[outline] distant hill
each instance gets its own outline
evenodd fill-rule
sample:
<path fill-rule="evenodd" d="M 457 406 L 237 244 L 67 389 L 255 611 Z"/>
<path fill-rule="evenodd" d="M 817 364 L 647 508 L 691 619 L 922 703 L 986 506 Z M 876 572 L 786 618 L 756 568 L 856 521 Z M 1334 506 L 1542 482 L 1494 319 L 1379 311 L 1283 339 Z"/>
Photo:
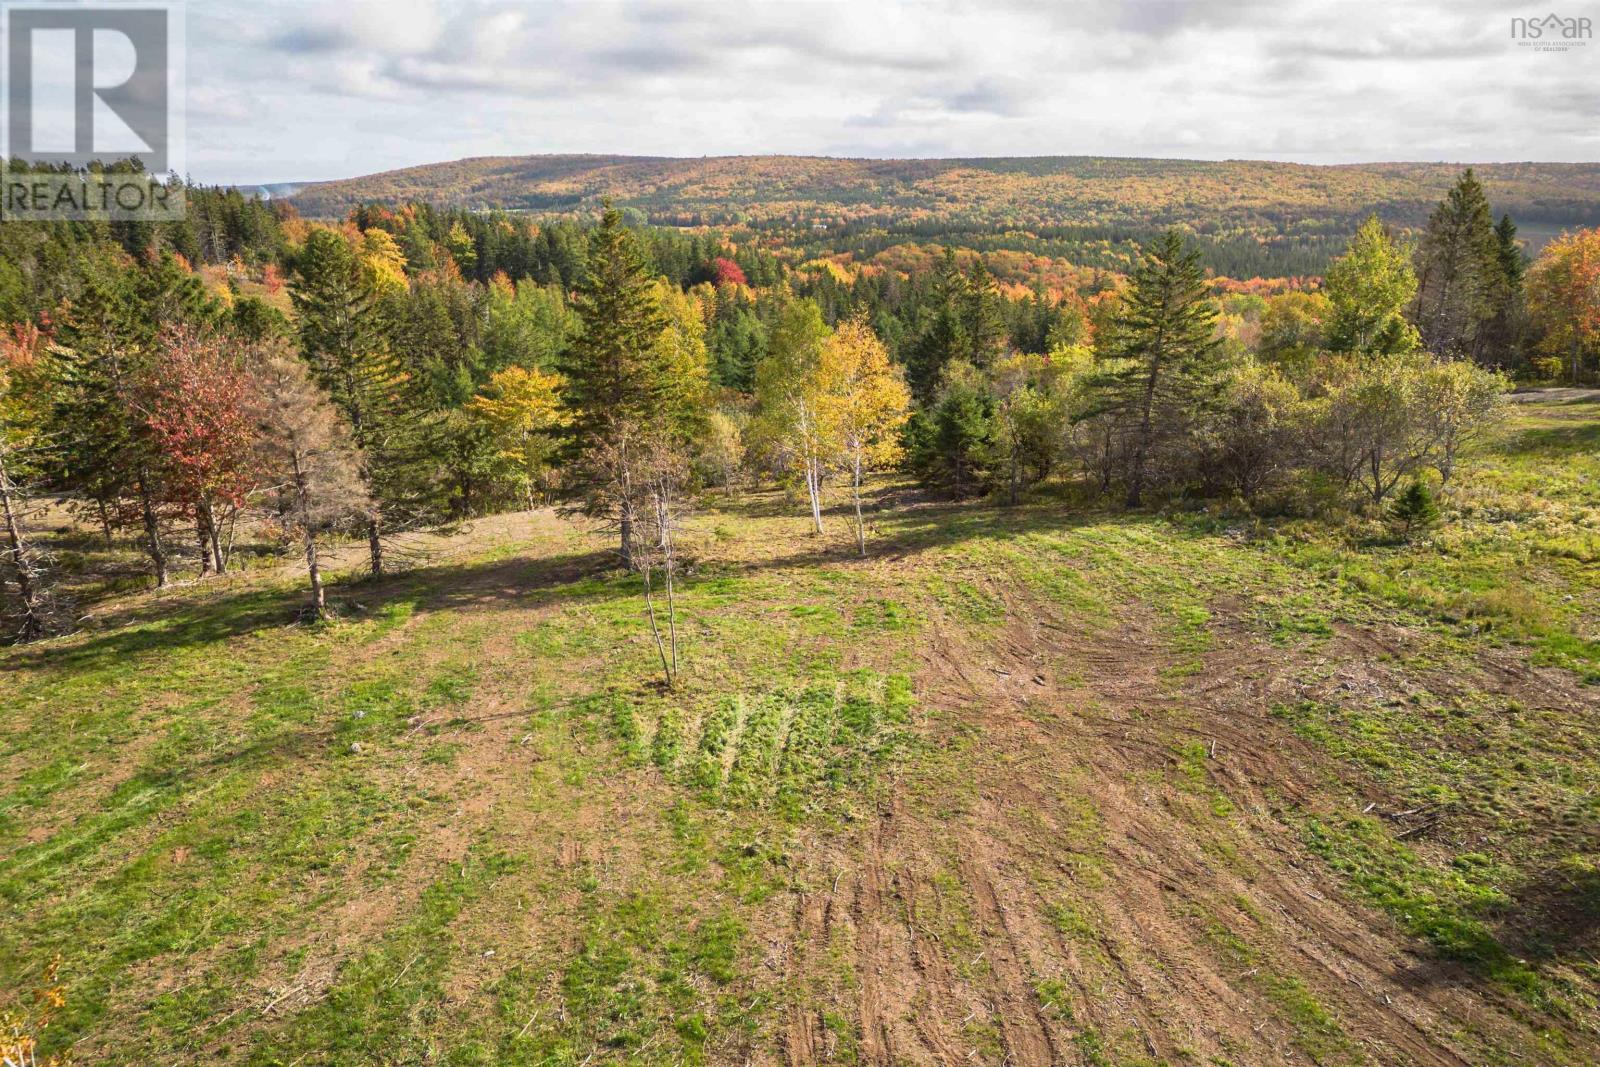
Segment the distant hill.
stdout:
<path fill-rule="evenodd" d="M 824 229 L 878 227 L 935 232 L 947 228 L 1038 231 L 1056 227 L 1152 228 L 1179 222 L 1211 235 L 1316 236 L 1345 232 L 1371 210 L 1402 226 L 1418 226 L 1463 166 L 1451 163 L 1382 163 L 1330 166 L 1248 161 L 1204 161 L 1082 157 L 884 160 L 781 156 L 749 156 L 694 159 L 592 155 L 473 158 L 303 186 L 291 198 L 305 215 L 336 216 L 363 202 L 423 201 L 439 205 L 565 215 L 593 213 L 603 196 L 665 225 L 747 225 L 762 229 Z M 1509 211 L 1534 239 L 1565 226 L 1600 224 L 1600 163 L 1513 163 L 1476 165 L 1497 211 Z"/>

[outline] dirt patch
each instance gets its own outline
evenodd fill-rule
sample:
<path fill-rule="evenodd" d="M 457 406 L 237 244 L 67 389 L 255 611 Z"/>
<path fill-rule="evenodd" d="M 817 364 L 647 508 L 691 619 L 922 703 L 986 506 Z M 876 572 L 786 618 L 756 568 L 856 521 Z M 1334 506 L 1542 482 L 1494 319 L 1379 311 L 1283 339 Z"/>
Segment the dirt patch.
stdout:
<path fill-rule="evenodd" d="M 1533 1041 L 1526 1008 L 1458 967 L 1438 964 L 1383 916 L 1347 899 L 1280 814 L 1290 805 L 1314 811 L 1348 791 L 1331 788 L 1346 771 L 1270 714 L 1272 705 L 1340 690 L 1404 691 L 1405 633 L 1350 629 L 1337 634 L 1311 663 L 1252 634 L 1243 604 L 1214 604 L 1213 643 L 1198 674 L 1173 678 L 1174 660 L 1149 614 L 1129 609 L 1108 631 L 1077 630 L 1045 606 L 1012 591 L 1003 627 L 979 637 L 934 610 L 917 684 L 952 755 L 942 774 L 906 781 L 859 847 L 837 861 L 851 869 L 848 920 L 854 930 L 861 1060 L 872 1063 L 1181 1061 L 1468 1064 Z M 796 909 L 789 980 L 804 981 L 829 940 L 813 900 Z M 791 1064 L 821 1062 L 823 1033 L 817 1008 L 793 1011 L 784 1044 Z M 1492 658 L 1471 682 L 1555 695 L 1560 680 Z M 1567 1038 L 1581 1046 L 1593 1038 L 1571 1028 Z M 1386 796 L 1378 782 L 1368 782 L 1365 795 Z"/>

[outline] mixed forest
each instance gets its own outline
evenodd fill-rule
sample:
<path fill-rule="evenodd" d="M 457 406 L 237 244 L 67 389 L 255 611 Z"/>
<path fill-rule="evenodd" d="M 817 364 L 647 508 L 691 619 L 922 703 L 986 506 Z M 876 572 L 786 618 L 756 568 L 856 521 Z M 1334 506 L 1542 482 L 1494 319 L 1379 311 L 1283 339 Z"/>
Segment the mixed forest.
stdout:
<path fill-rule="evenodd" d="M 234 191 L 190 189 L 193 211 L 182 223 L 10 227 L 0 268 L 0 312 L 8 321 L 4 389 L 7 616 L 16 635 L 35 638 L 51 630 L 50 570 L 28 542 L 27 499 L 58 493 L 111 540 L 126 532 L 143 548 L 155 586 L 168 584 L 177 558 L 223 574 L 242 515 L 259 514 L 302 544 L 316 613 L 325 610 L 316 540 L 329 531 L 362 533 L 378 576 L 390 535 L 552 502 L 617 528 L 619 561 L 630 570 L 671 549 L 672 514 L 701 487 L 729 489 L 772 480 L 801 490 L 819 535 L 825 494 L 847 493 L 858 550 L 868 551 L 862 487 L 873 472 L 904 468 L 933 493 L 1014 503 L 1046 481 L 1136 507 L 1155 501 L 1230 497 L 1248 508 L 1313 512 L 1353 506 L 1427 512 L 1470 441 L 1497 422 L 1512 375 L 1579 384 L 1593 379 L 1600 347 L 1600 230 L 1563 234 L 1530 264 L 1509 214 L 1498 216 L 1470 169 L 1441 200 L 1414 242 L 1369 216 L 1318 282 L 1267 293 L 1235 291 L 1205 271 L 1191 241 L 1176 227 L 1149 244 L 1128 276 L 1099 273 L 1083 288 L 1001 286 L 982 255 L 949 247 L 920 270 L 845 273 L 820 263 L 791 268 L 762 248 L 737 247 L 706 233 L 630 227 L 614 206 L 591 224 L 533 224 L 504 215 L 369 205 L 327 225 Z"/>
<path fill-rule="evenodd" d="M 364 204 L 418 202 L 483 211 L 501 210 L 536 219 L 593 216 L 607 197 L 638 223 L 677 227 L 709 227 L 798 259 L 825 257 L 845 265 L 903 270 L 946 244 L 982 251 L 1001 280 L 1023 282 L 1049 268 L 1068 280 L 1076 270 L 1129 272 L 1144 245 L 1170 226 L 1185 227 L 1209 270 L 1238 280 L 1319 276 L 1369 213 L 1400 229 L 1420 229 L 1461 168 L 1447 164 L 1396 163 L 1319 166 L 1270 162 L 1061 157 L 907 160 L 830 159 L 780 156 L 679 159 L 608 156 L 531 156 L 469 159 L 323 183 L 281 187 L 309 217 L 339 217 Z M 1534 250 L 1563 230 L 1600 225 L 1600 170 L 1592 164 L 1517 163 L 1480 165 L 1477 174 L 1500 211 L 1512 213 Z"/>

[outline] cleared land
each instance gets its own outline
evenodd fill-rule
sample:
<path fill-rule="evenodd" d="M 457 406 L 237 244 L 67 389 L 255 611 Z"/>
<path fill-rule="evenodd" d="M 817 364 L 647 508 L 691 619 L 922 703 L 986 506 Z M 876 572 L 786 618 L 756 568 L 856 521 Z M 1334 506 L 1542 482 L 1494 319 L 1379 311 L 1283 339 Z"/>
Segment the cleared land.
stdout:
<path fill-rule="evenodd" d="M 275 565 L 165 595 L 110 599 L 80 635 L 0 654 L 1 989 L 24 990 L 58 957 L 68 1005 L 46 1036 L 87 1063 L 437 1063 L 1590 1064 L 1600 1054 L 1600 403 L 1582 397 L 1528 403 L 1463 477 L 1448 526 L 1414 545 L 1304 522 L 1090 512 L 1045 500 L 1016 509 L 930 504 L 897 484 L 881 485 L 871 560 L 852 559 L 846 537 L 809 538 L 802 509 L 775 492 L 707 502 L 686 531 L 694 569 L 680 591 L 687 664 L 679 692 L 659 690 L 636 579 L 609 570 L 608 538 L 543 512 L 495 519 L 428 546 L 432 561 L 402 577 L 335 587 L 344 620 L 322 628 L 291 625 L 300 591 Z M 90 574 L 102 563 L 81 539 L 71 563 Z"/>

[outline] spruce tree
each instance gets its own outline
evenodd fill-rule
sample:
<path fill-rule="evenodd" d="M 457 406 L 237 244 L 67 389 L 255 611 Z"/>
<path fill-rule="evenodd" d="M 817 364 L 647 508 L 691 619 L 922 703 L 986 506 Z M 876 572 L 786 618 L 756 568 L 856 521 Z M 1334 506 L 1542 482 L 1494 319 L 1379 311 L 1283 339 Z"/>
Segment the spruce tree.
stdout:
<path fill-rule="evenodd" d="M 325 390 L 350 427 L 352 439 L 361 456 L 361 477 L 372 502 L 367 527 L 371 573 L 382 576 L 385 528 L 426 512 L 421 503 L 426 493 L 416 404 L 410 404 L 412 387 L 386 343 L 377 295 L 363 274 L 362 265 L 342 233 L 321 229 L 312 232 L 296 265 L 289 293 L 298 316 L 301 350 L 318 384 Z"/>
<path fill-rule="evenodd" d="M 1389 509 L 1389 518 L 1405 539 L 1409 541 L 1414 531 L 1432 526 L 1438 522 L 1440 513 L 1433 494 L 1422 480 L 1413 480 L 1392 502 Z"/>
<path fill-rule="evenodd" d="M 966 344 L 965 358 L 975 366 L 984 369 L 992 365 L 1005 349 L 1009 337 L 1005 318 L 1006 302 L 985 263 L 979 258 L 967 276 L 961 298 L 962 323 Z"/>
<path fill-rule="evenodd" d="M 1517 228 L 1509 215 L 1503 215 L 1495 228 L 1495 269 L 1489 295 L 1490 318 L 1486 326 L 1480 358 L 1487 363 L 1502 365 L 1516 362 L 1520 356 L 1526 314 L 1524 284 L 1526 265 L 1523 251 L 1517 239 Z"/>
<path fill-rule="evenodd" d="M 1426 350 L 1445 357 L 1477 356 L 1484 342 L 1483 328 L 1493 315 L 1491 296 L 1499 269 L 1493 218 L 1483 189 L 1469 167 L 1432 213 L 1417 252 L 1418 288 L 1413 315 Z"/>
<path fill-rule="evenodd" d="M 959 499 L 987 490 L 991 473 L 988 462 L 996 432 L 994 396 L 983 374 L 966 362 L 958 361 L 948 367 L 935 401 L 914 412 L 905 428 L 907 463 L 922 484 Z"/>
<path fill-rule="evenodd" d="M 1216 395 L 1220 345 L 1213 328 L 1217 315 L 1196 250 L 1188 249 L 1177 230 L 1169 230 L 1145 253 L 1114 324 L 1108 353 L 1115 360 L 1099 381 L 1095 413 L 1114 413 L 1133 439 L 1128 475 L 1127 506 L 1141 505 L 1153 455 L 1164 438 L 1183 432 L 1186 422 Z"/>
<path fill-rule="evenodd" d="M 64 481 L 99 506 L 106 527 L 126 519 L 139 527 L 158 588 L 169 581 L 169 554 L 161 527 L 170 503 L 164 457 L 148 425 L 147 389 L 161 330 L 184 324 L 204 325 L 216 319 L 219 311 L 196 276 L 166 254 L 135 271 L 113 269 L 93 275 L 63 321 L 60 337 L 61 385 L 52 419 L 61 434 Z"/>
<path fill-rule="evenodd" d="M 568 382 L 567 401 L 572 411 L 570 438 L 573 456 L 570 471 L 585 514 L 614 520 L 619 528 L 621 562 L 626 568 L 634 565 L 633 537 L 640 481 L 666 427 L 663 409 L 672 394 L 670 363 L 657 343 L 667 324 L 635 236 L 623 224 L 621 214 L 608 204 L 588 246 L 588 269 L 573 299 L 582 330 L 561 366 Z"/>
<path fill-rule="evenodd" d="M 933 401 L 946 367 L 952 361 L 965 358 L 971 350 L 967 329 L 967 280 L 960 270 L 953 249 L 947 247 L 921 312 L 923 324 L 907 353 L 907 376 L 915 397 L 925 406 Z"/>

